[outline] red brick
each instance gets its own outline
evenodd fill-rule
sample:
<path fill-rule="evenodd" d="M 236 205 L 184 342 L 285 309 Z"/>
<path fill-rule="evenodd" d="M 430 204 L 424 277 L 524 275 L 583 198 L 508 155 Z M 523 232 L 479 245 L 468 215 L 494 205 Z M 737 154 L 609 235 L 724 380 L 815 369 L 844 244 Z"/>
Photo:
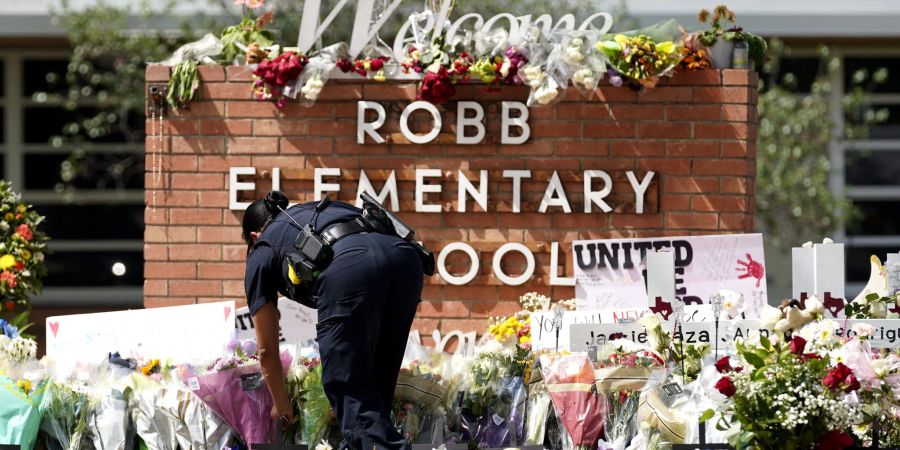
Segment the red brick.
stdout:
<path fill-rule="evenodd" d="M 225 263 L 202 262 L 198 264 L 198 279 L 238 279 L 243 277 L 245 272 L 245 264 L 237 262 Z"/>
<path fill-rule="evenodd" d="M 419 317 L 464 317 L 468 316 L 468 311 L 466 308 L 464 303 L 459 301 L 448 301 L 424 301 L 419 304 L 417 315 Z"/>
<path fill-rule="evenodd" d="M 695 175 L 741 175 L 745 176 L 749 174 L 750 166 L 746 160 L 724 159 L 718 160 L 697 160 L 693 161 L 692 173 Z"/>
<path fill-rule="evenodd" d="M 150 279 L 194 279 L 196 276 L 196 263 L 190 262 L 167 262 L 163 263 L 155 262 L 145 262 L 144 267 L 144 277 Z"/>
<path fill-rule="evenodd" d="M 633 228 L 663 228 L 663 214 L 633 214 L 617 213 L 611 215 L 611 226 L 614 228 L 628 229 Z"/>
<path fill-rule="evenodd" d="M 197 206 L 197 193 L 190 191 L 170 191 L 158 191 L 156 194 L 157 205 L 162 206 L 177 206 L 182 207 Z M 152 202 L 152 193 L 149 194 Z M 185 174 L 176 174 L 179 175 L 187 175 Z M 194 174 L 190 176 L 198 176 Z"/>
<path fill-rule="evenodd" d="M 191 137 L 187 138 L 178 136 L 172 136 L 172 151 L 175 153 L 223 153 L 225 149 L 225 140 L 220 137 Z"/>
<path fill-rule="evenodd" d="M 690 195 L 682 194 L 672 194 L 670 195 L 661 195 L 659 199 L 659 207 L 660 211 L 690 211 Z"/>
<path fill-rule="evenodd" d="M 166 260 L 168 257 L 168 247 L 164 245 L 145 243 L 143 249 L 144 257 L 146 261 L 157 261 Z"/>
<path fill-rule="evenodd" d="M 164 296 L 168 295 L 168 282 L 165 280 L 152 279 L 144 280 L 143 293 L 144 297 L 151 296 Z"/>
<path fill-rule="evenodd" d="M 239 229 L 235 229 L 231 227 L 217 226 L 201 226 L 196 228 L 197 238 L 197 242 L 202 243 L 225 243 L 236 244 L 242 242 Z"/>
<path fill-rule="evenodd" d="M 728 121 L 742 122 L 755 121 L 755 117 L 751 118 L 749 114 L 749 107 L 746 105 L 724 105 L 722 108 L 723 120 Z"/>
<path fill-rule="evenodd" d="M 607 104 L 601 103 L 595 103 L 561 103 L 555 107 L 558 119 L 566 119 L 598 121 L 607 120 L 611 120 L 610 108 Z"/>
<path fill-rule="evenodd" d="M 221 101 L 204 101 L 206 100 L 192 102 L 187 109 L 181 109 L 175 110 L 170 113 L 173 117 L 177 117 L 181 116 L 188 117 L 203 117 L 205 116 L 220 117 L 224 114 L 225 108 L 225 102 Z"/>
<path fill-rule="evenodd" d="M 467 302 L 465 305 L 469 312 L 470 317 L 475 318 L 483 318 L 503 316 L 511 316 L 521 310 L 521 305 L 516 301 L 489 301 L 485 302 Z M 488 327 L 485 323 L 483 331 Z M 514 276 L 518 274 L 508 274 Z"/>
<path fill-rule="evenodd" d="M 225 76 L 224 67 L 220 65 L 210 65 L 202 64 L 198 66 L 198 74 L 200 79 L 203 83 L 216 82 L 220 82 L 225 80 Z"/>
<path fill-rule="evenodd" d="M 252 76 L 253 70 L 250 66 L 246 65 L 239 66 L 226 66 L 225 69 L 228 82 L 229 81 L 252 81 Z M 247 83 L 248 88 L 249 90 L 249 83 Z"/>
<path fill-rule="evenodd" d="M 662 182 L 665 188 L 664 191 L 668 193 L 713 193 L 719 191 L 719 179 L 716 177 L 679 177 L 667 176 L 662 178 Z"/>
<path fill-rule="evenodd" d="M 690 87 L 677 87 L 662 86 L 646 90 L 639 93 L 639 102 L 690 102 L 692 98 L 692 92 Z M 704 89 L 702 88 L 693 88 L 696 89 Z"/>
<path fill-rule="evenodd" d="M 198 192 L 199 197 L 198 202 L 199 205 L 205 207 L 215 207 L 228 208 L 229 206 L 228 192 L 224 190 L 218 191 L 202 191 Z"/>
<path fill-rule="evenodd" d="M 252 120 L 246 120 L 212 119 L 203 119 L 200 124 L 200 134 L 223 136 L 236 136 L 240 135 L 249 136 L 252 132 Z"/>
<path fill-rule="evenodd" d="M 751 183 L 752 185 L 752 178 L 723 177 L 721 180 L 721 192 L 726 193 L 747 194 L 752 192 Z"/>
<path fill-rule="evenodd" d="M 180 224 L 189 225 L 216 225 L 221 223 L 221 217 L 218 209 L 208 208 L 209 209 L 178 208 L 170 210 L 170 223 L 176 225 Z"/>
<path fill-rule="evenodd" d="M 225 189 L 225 177 L 223 174 L 205 173 L 174 173 L 172 176 L 172 189 L 187 189 L 191 190 L 200 189 Z M 196 195 L 195 195 L 192 203 L 196 203 Z"/>
<path fill-rule="evenodd" d="M 720 105 L 668 105 L 666 108 L 666 118 L 670 121 L 720 121 L 722 113 Z M 735 105 L 725 105 L 726 108 Z"/>
<path fill-rule="evenodd" d="M 220 282 L 200 280 L 174 280 L 169 282 L 169 290 L 171 295 L 184 296 L 222 295 L 222 285 Z"/>
<path fill-rule="evenodd" d="M 180 117 L 167 121 L 168 130 L 164 130 L 163 133 L 167 132 L 174 135 L 193 135 L 200 134 L 200 119 L 188 118 L 182 118 Z M 153 125 L 151 123 L 151 133 L 153 129 Z"/>
<path fill-rule="evenodd" d="M 753 73 L 756 71 L 749 69 L 727 69 L 722 71 L 724 85 L 732 85 L 755 86 L 755 77 Z"/>
<path fill-rule="evenodd" d="M 309 121 L 309 125 L 308 134 L 312 136 L 355 136 L 356 132 L 356 125 L 355 121 L 345 120 L 330 120 L 326 121 Z"/>
<path fill-rule="evenodd" d="M 666 228 L 673 229 L 718 230 L 718 215 L 714 213 L 666 213 Z"/>
<path fill-rule="evenodd" d="M 693 141 L 680 141 L 666 142 L 666 152 L 669 156 L 680 157 L 689 157 L 693 156 L 700 157 L 716 157 L 720 156 L 720 142 L 701 142 Z"/>
<path fill-rule="evenodd" d="M 654 158 L 650 159 L 641 159 L 637 161 L 637 168 L 641 170 L 651 170 L 668 177 L 675 175 L 687 175 L 691 173 L 691 164 L 689 160 L 685 159 L 659 158 Z"/>
<path fill-rule="evenodd" d="M 165 170 L 179 172 L 196 172 L 198 167 L 198 160 L 197 156 L 191 155 L 162 155 L 160 162 L 161 170 Z M 146 157 L 146 167 L 152 167 L 152 161 L 153 155 L 149 154 Z"/>
<path fill-rule="evenodd" d="M 168 81 L 170 72 L 170 68 L 168 66 L 156 65 L 148 65 L 145 71 L 145 79 L 148 83 L 151 82 L 164 82 Z"/>
<path fill-rule="evenodd" d="M 687 139 L 691 137 L 691 127 L 687 124 L 657 123 L 639 123 L 637 132 L 639 139 Z"/>
<path fill-rule="evenodd" d="M 594 97 L 602 103 L 633 102 L 638 100 L 638 93 L 630 89 L 624 88 L 620 88 L 609 86 L 604 86 L 594 90 L 594 96 L 590 99 L 595 102 Z"/>
<path fill-rule="evenodd" d="M 747 196 L 723 195 L 692 195 L 692 210 L 697 211 L 726 212 L 748 211 Z"/>
<path fill-rule="evenodd" d="M 554 142 L 554 154 L 558 156 L 605 156 L 609 154 L 608 143 L 605 141 L 580 140 L 574 141 L 563 140 Z"/>
<path fill-rule="evenodd" d="M 451 331 L 474 332 L 480 334 L 484 333 L 487 327 L 487 321 L 484 319 L 442 319 L 440 328 L 443 334 L 445 334 Z"/>
<path fill-rule="evenodd" d="M 532 138 L 550 138 L 554 137 L 573 138 L 581 138 L 582 125 L 580 122 L 572 121 L 538 121 L 530 124 Z"/>
<path fill-rule="evenodd" d="M 743 123 L 715 124 L 707 124 L 694 124 L 694 137 L 697 139 L 746 139 L 748 135 L 747 125 Z"/>
<path fill-rule="evenodd" d="M 640 157 L 663 156 L 665 153 L 665 143 L 661 142 L 643 141 L 612 141 L 609 143 L 611 156 L 629 156 Z"/>
<path fill-rule="evenodd" d="M 583 131 L 583 136 L 586 138 L 611 138 L 615 139 L 636 138 L 637 128 L 634 123 L 627 123 L 609 122 L 585 127 Z"/>
<path fill-rule="evenodd" d="M 577 206 L 577 208 L 573 208 L 573 213 L 567 214 L 562 213 L 560 208 L 552 208 L 559 213 L 553 215 L 553 227 L 567 227 L 584 229 L 585 228 L 607 228 L 609 215 L 600 212 L 595 205 L 592 209 L 593 213 L 584 213 L 583 204 Z M 614 207 L 616 205 L 609 205 Z"/>
<path fill-rule="evenodd" d="M 290 119 L 299 119 L 301 120 L 312 117 L 319 118 L 334 118 L 334 104 L 329 102 L 317 102 L 311 105 L 306 105 L 295 103 L 286 104 L 282 112 L 283 117 Z M 356 118 L 355 113 L 352 117 Z M 357 105 L 353 104 L 354 108 Z"/>
<path fill-rule="evenodd" d="M 242 244 L 238 245 L 221 245 L 222 253 L 222 260 L 227 261 L 245 261 L 247 254 L 247 248 L 246 244 Z"/>
<path fill-rule="evenodd" d="M 695 87 L 693 101 L 699 103 L 747 103 L 749 98 L 748 88 L 742 87 Z"/>
<path fill-rule="evenodd" d="M 231 83 L 202 83 L 201 88 L 201 98 L 208 100 L 248 100 L 252 99 L 252 91 L 250 85 Z"/>
<path fill-rule="evenodd" d="M 756 146 L 755 142 L 737 141 L 732 142 L 722 142 L 722 157 L 735 157 L 756 158 Z"/>
<path fill-rule="evenodd" d="M 144 307 L 147 308 L 168 307 L 195 304 L 195 299 L 190 297 L 152 297 L 146 296 L 144 300 Z"/>
<path fill-rule="evenodd" d="M 227 140 L 228 153 L 233 154 L 278 154 L 278 137 L 235 137 Z"/>
<path fill-rule="evenodd" d="M 205 172 L 228 173 L 230 167 L 246 167 L 251 165 L 251 158 L 248 156 L 223 156 L 216 155 L 212 156 L 198 156 L 198 166 L 200 172 Z"/>
<path fill-rule="evenodd" d="M 638 105 L 619 104 L 610 106 L 612 119 L 619 121 L 626 120 L 663 120 L 665 117 L 665 109 L 655 105 Z"/>
<path fill-rule="evenodd" d="M 214 244 L 182 244 L 169 247 L 169 259 L 172 261 L 221 261 L 222 250 L 221 246 Z"/>
<path fill-rule="evenodd" d="M 669 80 L 669 85 L 718 85 L 721 83 L 720 72 L 714 69 L 707 69 L 705 70 L 681 72 L 677 74 Z"/>
<path fill-rule="evenodd" d="M 754 224 L 753 215 L 741 213 L 736 214 L 732 213 L 724 213 L 720 215 L 720 230 L 743 231 L 754 231 Z"/>
<path fill-rule="evenodd" d="M 272 102 L 251 100 L 253 101 L 229 101 L 227 107 L 227 117 L 232 118 L 244 117 L 257 118 L 276 118 L 281 117 L 281 113 Z"/>
<path fill-rule="evenodd" d="M 253 123 L 253 134 L 257 136 L 303 136 L 308 134 L 309 122 L 305 120 L 301 121 L 293 120 L 255 120 Z"/>
<path fill-rule="evenodd" d="M 363 87 L 364 99 L 371 101 L 381 101 L 385 100 L 396 101 L 401 101 L 405 100 L 410 102 L 416 100 L 417 86 L 414 84 L 406 84 L 382 83 L 374 84 L 368 83 Z"/>
<path fill-rule="evenodd" d="M 544 156 L 548 156 L 553 154 L 554 144 L 553 140 L 545 139 L 533 139 L 521 145 L 504 145 L 500 147 L 500 153 L 503 155 L 515 155 Z"/>
<path fill-rule="evenodd" d="M 340 100 L 357 100 L 362 99 L 362 86 L 357 84 L 346 84 L 328 83 L 321 92 L 317 101 Z"/>

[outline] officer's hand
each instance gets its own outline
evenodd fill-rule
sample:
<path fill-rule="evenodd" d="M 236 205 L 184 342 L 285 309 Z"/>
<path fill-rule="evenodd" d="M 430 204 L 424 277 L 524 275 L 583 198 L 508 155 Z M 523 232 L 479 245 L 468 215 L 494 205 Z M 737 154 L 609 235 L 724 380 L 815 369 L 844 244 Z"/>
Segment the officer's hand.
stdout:
<path fill-rule="evenodd" d="M 284 427 L 293 422 L 294 419 L 293 410 L 289 403 L 286 407 L 279 408 L 279 405 L 275 404 L 271 411 L 271 417 L 273 421 L 280 421 L 280 425 Z"/>

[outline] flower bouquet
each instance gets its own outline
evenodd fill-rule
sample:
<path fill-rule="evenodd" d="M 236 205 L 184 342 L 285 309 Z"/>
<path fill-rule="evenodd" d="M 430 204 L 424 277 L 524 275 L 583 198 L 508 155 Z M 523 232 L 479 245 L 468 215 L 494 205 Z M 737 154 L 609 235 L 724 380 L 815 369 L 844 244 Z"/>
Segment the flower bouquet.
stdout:
<path fill-rule="evenodd" d="M 308 62 L 308 57 L 288 51 L 272 59 L 265 59 L 259 63 L 253 73 L 254 81 L 254 96 L 259 100 L 267 100 L 274 99 L 277 108 L 282 109 L 286 103 L 285 89 L 295 84 Z"/>
<path fill-rule="evenodd" d="M 337 66 L 338 61 L 343 59 L 347 53 L 347 45 L 343 43 L 338 43 L 322 49 L 309 59 L 303 71 L 293 84 L 285 87 L 284 95 L 296 99 L 299 91 L 301 105 L 310 106 L 317 100 L 329 77 L 330 72 Z"/>
<path fill-rule="evenodd" d="M 162 409 L 157 407 L 167 401 L 163 398 L 171 392 L 160 384 L 162 377 L 160 360 L 150 360 L 141 367 L 140 373 L 132 373 L 129 382 L 129 412 L 137 434 L 149 450 L 176 450 L 178 443 L 175 431 L 182 429 L 183 424 Z"/>
<path fill-rule="evenodd" d="M 132 359 L 124 359 L 117 353 L 111 353 L 105 365 L 101 366 L 93 382 L 90 393 L 94 407 L 93 417 L 88 422 L 88 433 L 95 449 L 114 450 L 130 450 L 135 431 L 131 419 L 128 396 L 132 390 L 129 386 L 132 373 L 137 367 L 137 362 Z"/>
<path fill-rule="evenodd" d="M 294 421 L 289 425 L 285 433 L 288 440 L 292 440 L 298 444 L 304 443 L 312 445 L 327 437 L 332 417 L 331 408 L 324 391 L 321 379 L 322 375 L 321 361 L 317 355 L 308 354 L 296 358 L 288 371 L 286 379 L 286 389 L 293 406 L 295 415 Z"/>
<path fill-rule="evenodd" d="M 730 443 L 738 448 L 753 447 L 763 449 L 807 448 L 811 447 L 840 449 L 850 446 L 854 441 L 846 432 L 863 420 L 854 395 L 861 385 L 852 369 L 842 363 L 833 363 L 826 345 L 820 342 L 807 348 L 808 341 L 797 334 L 788 342 L 779 334 L 770 339 L 759 334 L 758 339 L 736 342 L 737 357 L 734 362 L 726 355 L 715 364 L 721 375 L 714 388 L 728 398 L 717 425 L 719 429 L 730 431 Z M 705 416 L 712 416 L 711 410 Z"/>
<path fill-rule="evenodd" d="M 1 326 L 0 335 L 11 334 L 20 335 L 27 327 L 30 295 L 40 293 L 42 286 L 42 277 L 47 274 L 44 262 L 44 252 L 49 238 L 39 228 L 44 219 L 29 205 L 22 203 L 20 194 L 12 191 L 12 184 L 5 180 L 0 180 L 0 321 L 6 324 Z"/>
<path fill-rule="evenodd" d="M 598 394 L 594 381 L 595 375 L 591 362 L 585 354 L 574 354 L 570 355 L 541 355 L 541 372 L 557 414 L 577 449 L 589 450 L 594 448 L 604 429 L 604 419 L 608 406 L 605 398 Z"/>
<path fill-rule="evenodd" d="M 47 450 L 78 450 L 84 448 L 90 448 L 91 444 L 87 434 L 89 418 L 93 415 L 94 404 L 93 398 L 87 394 L 87 389 L 82 386 L 65 382 L 52 380 L 47 382 L 44 395 L 40 407 L 43 417 L 40 430 L 44 431 L 46 437 L 45 441 Z"/>
<path fill-rule="evenodd" d="M 413 348 L 418 347 L 418 353 L 424 360 L 414 359 L 403 363 L 396 385 L 394 404 L 391 411 L 395 426 L 410 443 L 433 443 L 432 434 L 435 420 L 440 417 L 444 417 L 443 400 L 446 394 L 443 386 L 439 384 L 441 380 L 440 376 L 434 373 L 430 358 L 424 348 L 419 345 L 408 343 L 406 355 L 417 352 Z"/>
<path fill-rule="evenodd" d="M 677 22 L 671 20 L 646 29 L 615 35 L 612 40 L 599 41 L 596 45 L 597 49 L 603 52 L 609 60 L 615 75 L 620 75 L 645 88 L 654 88 L 662 76 L 669 75 L 678 64 L 682 57 L 681 43 L 676 41 L 677 31 Z"/>
<path fill-rule="evenodd" d="M 852 327 L 857 336 L 845 342 L 841 348 L 831 354 L 838 360 L 842 360 L 853 372 L 861 383 L 858 394 L 864 421 L 852 429 L 859 444 L 872 444 L 876 425 L 878 427 L 879 443 L 881 447 L 890 448 L 900 446 L 900 357 L 897 353 L 884 350 L 872 350 L 869 339 L 874 331 L 873 326 L 863 323 L 857 323 Z"/>
<path fill-rule="evenodd" d="M 4 334 L 0 334 L 0 444 L 19 445 L 27 449 L 33 448 L 41 422 L 41 412 L 40 406 L 45 392 L 45 373 L 39 367 L 35 358 L 37 345 L 34 341 L 17 335 L 11 338 Z"/>
<path fill-rule="evenodd" d="M 240 437 L 246 444 L 269 443 L 275 439 L 276 425 L 270 418 L 273 401 L 264 381 L 256 354 L 256 343 L 248 340 L 240 348 L 235 344 L 231 346 L 233 354 L 219 359 L 207 367 L 205 373 L 194 376 L 186 372 L 181 374 L 183 381 L 195 395 L 201 399 L 211 411 L 226 422 Z M 286 376 L 292 359 L 289 353 L 282 352 L 281 357 L 282 366 Z"/>

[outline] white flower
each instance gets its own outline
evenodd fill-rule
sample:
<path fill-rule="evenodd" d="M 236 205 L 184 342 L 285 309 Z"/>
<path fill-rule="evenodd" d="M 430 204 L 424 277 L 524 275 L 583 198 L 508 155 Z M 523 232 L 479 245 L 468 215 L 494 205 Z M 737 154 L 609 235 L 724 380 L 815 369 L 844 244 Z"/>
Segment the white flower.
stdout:
<path fill-rule="evenodd" d="M 544 105 L 549 104 L 552 100 L 556 98 L 559 94 L 554 81 L 551 80 L 547 83 L 538 88 L 534 95 L 539 104 Z"/>
<path fill-rule="evenodd" d="M 9 230 L 10 226 L 7 221 L 0 221 L 0 230 L 4 231 L 2 232 L 6 232 Z"/>
<path fill-rule="evenodd" d="M 589 89 L 594 87 L 596 81 L 591 70 L 586 68 L 583 68 L 576 71 L 573 75 L 573 81 L 577 84 L 583 85 L 585 88 Z"/>
<path fill-rule="evenodd" d="M 507 77 L 509 73 L 509 71 L 511 67 L 511 62 L 509 59 L 505 59 L 505 60 L 502 66 L 501 65 L 500 73 L 503 78 Z"/>
<path fill-rule="evenodd" d="M 301 363 L 299 357 L 296 362 L 291 367 L 288 374 L 288 377 L 298 383 L 301 383 L 309 373 L 309 369 L 305 365 Z"/>
<path fill-rule="evenodd" d="M 720 290 L 717 294 L 723 298 L 722 308 L 731 318 L 738 316 L 744 304 L 744 300 L 742 295 L 736 292 L 728 290 Z"/>
<path fill-rule="evenodd" d="M 22 271 L 21 276 L 26 278 L 31 276 L 31 275 L 30 271 L 26 269 Z"/>
<path fill-rule="evenodd" d="M 41 252 L 37 252 L 33 254 L 33 259 L 38 262 L 42 262 L 44 259 L 44 254 Z"/>
<path fill-rule="evenodd" d="M 858 334 L 860 338 L 868 338 L 873 336 L 875 332 L 875 328 L 871 325 L 867 323 L 860 322 L 853 324 L 851 330 Z"/>
<path fill-rule="evenodd" d="M 781 309 L 767 305 L 766 305 L 761 313 L 761 317 L 763 324 L 766 329 L 772 329 L 777 322 L 782 319 L 782 313 Z"/>
<path fill-rule="evenodd" d="M 570 43 L 570 46 L 577 47 L 581 47 L 583 44 L 583 40 L 580 38 L 576 37 L 575 39 L 574 37 Z"/>
<path fill-rule="evenodd" d="M 813 243 L 810 241 L 808 241 L 803 244 L 802 243 L 802 248 L 813 248 Z"/>
<path fill-rule="evenodd" d="M 566 63 L 573 65 L 577 64 L 584 60 L 584 56 L 581 52 L 580 47 L 568 46 L 565 51 L 564 58 Z"/>
<path fill-rule="evenodd" d="M 539 66 L 532 65 L 523 69 L 523 74 L 528 85 L 534 88 L 540 86 L 541 83 L 544 77 L 544 74 Z"/>
<path fill-rule="evenodd" d="M 806 311 L 813 314 L 824 314 L 824 306 L 822 302 L 818 300 L 817 296 L 812 296 L 807 299 L 805 303 Z"/>
<path fill-rule="evenodd" d="M 831 238 L 827 238 L 827 237 L 823 239 L 822 243 L 825 244 L 833 244 L 834 242 Z"/>
<path fill-rule="evenodd" d="M 29 359 L 36 358 L 37 346 L 36 342 L 30 339 L 26 339 L 21 337 L 10 339 L 5 336 L 0 336 L 0 359 L 6 359 L 15 363 L 22 363 Z"/>
<path fill-rule="evenodd" d="M 315 446 L 315 450 L 333 450 L 332 447 L 326 440 L 322 439 L 320 443 Z"/>
<path fill-rule="evenodd" d="M 301 89 L 301 92 L 304 97 L 309 100 L 315 101 L 321 92 L 324 85 L 320 77 L 317 75 L 310 78 Z"/>

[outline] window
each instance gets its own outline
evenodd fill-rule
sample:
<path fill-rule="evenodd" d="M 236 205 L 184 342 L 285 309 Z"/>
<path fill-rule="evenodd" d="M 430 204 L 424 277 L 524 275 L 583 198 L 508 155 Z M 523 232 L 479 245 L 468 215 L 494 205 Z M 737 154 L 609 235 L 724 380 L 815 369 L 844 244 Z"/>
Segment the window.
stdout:
<path fill-rule="evenodd" d="M 79 122 L 96 114 L 95 104 L 80 104 L 72 111 L 65 110 L 51 95 L 66 92 L 63 81 L 69 63 L 66 52 L 2 49 L 0 55 L 0 171 L 46 219 L 44 229 L 51 238 L 44 292 L 34 300 L 37 306 L 65 301 L 75 305 L 142 306 L 144 205 L 143 185 L 144 175 L 143 143 L 128 143 L 122 132 L 104 137 L 85 136 L 85 145 L 61 145 L 52 138 L 63 133 L 63 126 L 72 121 Z M 135 117 L 128 120 L 135 133 L 143 134 L 143 117 Z M 111 267 L 119 262 L 126 267 L 123 274 L 114 274 Z M 45 98 L 34 98 L 42 92 L 52 94 Z"/>

